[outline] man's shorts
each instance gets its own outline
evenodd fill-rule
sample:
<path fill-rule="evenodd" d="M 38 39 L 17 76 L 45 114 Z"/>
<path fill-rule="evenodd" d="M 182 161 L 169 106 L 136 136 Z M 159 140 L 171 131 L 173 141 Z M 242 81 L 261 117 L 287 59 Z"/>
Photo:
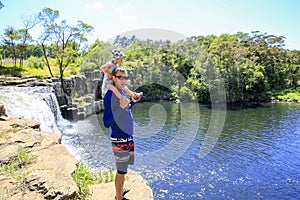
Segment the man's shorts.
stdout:
<path fill-rule="evenodd" d="M 116 167 L 119 174 L 126 174 L 127 172 L 128 165 L 133 165 L 134 163 L 134 145 L 133 138 L 131 137 L 129 138 L 111 138 L 112 148 L 116 162 Z"/>

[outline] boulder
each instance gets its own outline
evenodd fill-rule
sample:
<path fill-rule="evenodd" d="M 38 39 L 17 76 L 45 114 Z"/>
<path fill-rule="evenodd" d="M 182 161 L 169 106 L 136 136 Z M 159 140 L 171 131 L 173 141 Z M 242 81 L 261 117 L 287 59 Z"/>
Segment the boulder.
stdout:
<path fill-rule="evenodd" d="M 0 116 L 7 116 L 6 113 L 4 106 L 0 101 Z"/>
<path fill-rule="evenodd" d="M 153 200 L 153 196 L 151 188 L 148 186 L 146 180 L 139 174 L 129 169 L 128 174 L 128 179 L 124 182 L 124 187 L 129 188 L 130 188 L 130 192 L 129 193 L 124 196 L 129 199 L 140 200 Z M 115 195 L 115 186 L 113 181 L 109 183 L 94 185 L 92 187 L 92 196 L 87 199 L 89 200 L 105 200 L 114 199 Z"/>
<path fill-rule="evenodd" d="M 69 153 L 64 145 L 60 144 L 62 135 L 61 133 L 54 133 L 39 130 L 39 124 L 31 120 L 19 118 L 5 117 L 0 122 L 0 152 L 0 165 L 8 164 L 17 156 L 20 148 L 26 148 L 32 159 L 31 162 L 21 167 L 17 172 L 20 176 L 21 180 L 15 178 L 8 172 L 0 172 L 0 199 L 17 199 L 28 200 L 51 199 L 55 200 L 70 199 L 75 199 L 76 195 L 77 185 L 73 179 L 72 174 L 75 170 L 78 162 L 74 156 Z"/>

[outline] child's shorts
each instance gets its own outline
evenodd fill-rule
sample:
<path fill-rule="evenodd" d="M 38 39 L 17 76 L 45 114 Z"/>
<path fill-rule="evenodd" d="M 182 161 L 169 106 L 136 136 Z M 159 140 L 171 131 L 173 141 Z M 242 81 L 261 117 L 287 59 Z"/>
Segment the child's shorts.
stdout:
<path fill-rule="evenodd" d="M 104 77 L 102 85 L 102 97 L 104 97 L 109 88 L 110 84 L 112 84 L 112 80 L 111 80 L 107 78 L 105 79 Z"/>

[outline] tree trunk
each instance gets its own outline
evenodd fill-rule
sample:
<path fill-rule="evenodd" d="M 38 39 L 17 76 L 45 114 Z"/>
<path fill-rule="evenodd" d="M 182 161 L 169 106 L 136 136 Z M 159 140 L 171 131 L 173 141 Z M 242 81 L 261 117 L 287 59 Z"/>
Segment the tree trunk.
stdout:
<path fill-rule="evenodd" d="M 43 52 L 44 58 L 45 58 L 47 67 L 52 78 L 53 77 L 54 77 L 53 73 L 52 72 L 48 58 L 46 53 L 46 49 L 44 44 L 41 44 Z"/>

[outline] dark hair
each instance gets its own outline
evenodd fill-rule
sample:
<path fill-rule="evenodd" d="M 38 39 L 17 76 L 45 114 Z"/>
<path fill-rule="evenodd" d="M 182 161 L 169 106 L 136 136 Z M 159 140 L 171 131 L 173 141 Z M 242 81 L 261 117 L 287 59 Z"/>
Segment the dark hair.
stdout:
<path fill-rule="evenodd" d="M 118 73 L 117 72 L 121 71 L 119 72 L 125 72 L 127 75 L 127 70 L 121 67 L 118 67 L 112 71 L 112 75 L 114 76 Z"/>

